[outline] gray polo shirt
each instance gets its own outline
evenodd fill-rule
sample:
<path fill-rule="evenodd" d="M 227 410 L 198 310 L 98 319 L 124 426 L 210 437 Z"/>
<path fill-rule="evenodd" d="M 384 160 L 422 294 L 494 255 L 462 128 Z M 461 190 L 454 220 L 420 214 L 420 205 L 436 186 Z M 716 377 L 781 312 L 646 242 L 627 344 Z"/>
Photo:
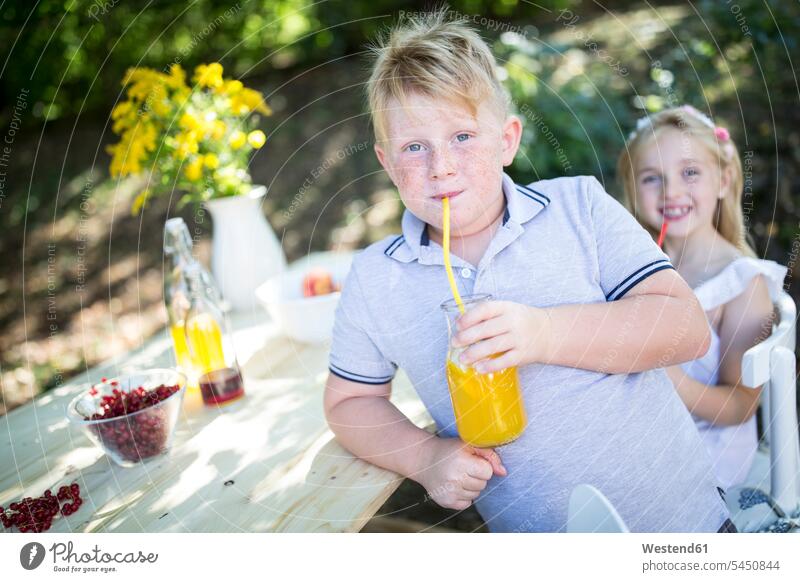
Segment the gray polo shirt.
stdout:
<path fill-rule="evenodd" d="M 518 368 L 529 423 L 520 439 L 497 449 L 509 474 L 491 479 L 475 504 L 491 531 L 564 531 L 569 497 L 576 484 L 589 483 L 605 493 L 633 532 L 716 532 L 728 516 L 705 450 L 691 418 L 662 369 L 630 374 L 610 374 L 543 363 Z M 450 256 L 461 294 L 490 293 L 493 298 L 541 307 L 617 300 L 651 274 L 671 267 L 669 260 L 632 216 L 591 177 L 559 178 L 521 186 L 504 174 L 502 185 L 507 207 L 502 222 L 478 266 Z M 402 235 L 389 237 L 357 254 L 337 308 L 330 359 L 330 372 L 355 382 L 381 384 L 392 379 L 398 366 L 404 369 L 436 423 L 440 437 L 458 436 L 445 374 L 448 333 L 440 303 L 452 297 L 445 272 L 441 246 L 429 240 L 424 223 L 406 209 L 402 222 Z M 601 334 L 602 329 L 575 328 L 572 333 Z"/>

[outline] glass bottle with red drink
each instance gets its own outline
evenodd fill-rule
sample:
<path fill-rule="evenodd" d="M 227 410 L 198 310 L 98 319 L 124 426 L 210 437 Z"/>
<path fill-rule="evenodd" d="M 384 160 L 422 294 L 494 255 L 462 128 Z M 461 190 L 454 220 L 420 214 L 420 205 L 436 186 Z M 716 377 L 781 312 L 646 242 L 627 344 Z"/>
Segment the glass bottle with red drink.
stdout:
<path fill-rule="evenodd" d="M 204 403 L 210 406 L 226 404 L 239 399 L 244 395 L 244 385 L 242 375 L 237 361 L 227 319 L 220 306 L 220 299 L 215 289 L 203 275 L 203 269 L 198 264 L 190 264 L 185 268 L 190 291 L 191 305 L 187 314 L 185 328 L 186 343 L 195 364 L 199 369 L 198 383 Z"/>

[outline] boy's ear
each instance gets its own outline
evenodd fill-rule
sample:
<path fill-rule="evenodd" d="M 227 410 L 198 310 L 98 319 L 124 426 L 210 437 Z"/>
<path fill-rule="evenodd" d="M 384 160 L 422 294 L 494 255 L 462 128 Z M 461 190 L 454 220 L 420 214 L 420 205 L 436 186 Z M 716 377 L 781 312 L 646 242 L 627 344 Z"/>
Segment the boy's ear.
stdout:
<path fill-rule="evenodd" d="M 388 160 L 388 155 L 378 143 L 374 143 L 374 149 L 378 161 L 389 176 L 390 180 L 394 183 L 394 178 L 392 174 Z"/>
<path fill-rule="evenodd" d="M 513 161 L 517 153 L 521 139 L 522 129 L 522 124 L 520 119 L 514 115 L 509 115 L 503 126 L 502 143 L 502 160 L 503 166 L 509 166 Z"/>

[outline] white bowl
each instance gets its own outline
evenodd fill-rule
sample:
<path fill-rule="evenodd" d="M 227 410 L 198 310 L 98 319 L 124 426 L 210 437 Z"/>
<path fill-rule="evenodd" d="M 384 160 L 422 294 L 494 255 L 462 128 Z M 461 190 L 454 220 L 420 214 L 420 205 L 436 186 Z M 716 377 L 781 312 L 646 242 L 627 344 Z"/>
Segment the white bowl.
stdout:
<path fill-rule="evenodd" d="M 304 298 L 302 291 L 303 279 L 311 269 L 322 268 L 330 272 L 336 285 L 343 286 L 351 265 L 354 252 L 314 252 L 290 264 L 284 272 L 269 279 L 255 290 L 257 297 L 284 334 L 297 341 L 309 343 L 321 343 L 331 339 L 335 312 L 341 292 Z"/>

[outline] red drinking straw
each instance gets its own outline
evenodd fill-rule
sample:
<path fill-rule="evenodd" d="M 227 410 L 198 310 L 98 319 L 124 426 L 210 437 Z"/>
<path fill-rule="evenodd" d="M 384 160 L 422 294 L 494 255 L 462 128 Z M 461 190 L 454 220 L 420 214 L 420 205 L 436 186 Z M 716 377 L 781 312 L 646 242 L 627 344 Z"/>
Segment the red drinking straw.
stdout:
<path fill-rule="evenodd" d="M 659 247 L 662 247 L 663 242 L 668 226 L 668 221 L 664 220 L 662 224 L 660 232 L 657 243 Z"/>

